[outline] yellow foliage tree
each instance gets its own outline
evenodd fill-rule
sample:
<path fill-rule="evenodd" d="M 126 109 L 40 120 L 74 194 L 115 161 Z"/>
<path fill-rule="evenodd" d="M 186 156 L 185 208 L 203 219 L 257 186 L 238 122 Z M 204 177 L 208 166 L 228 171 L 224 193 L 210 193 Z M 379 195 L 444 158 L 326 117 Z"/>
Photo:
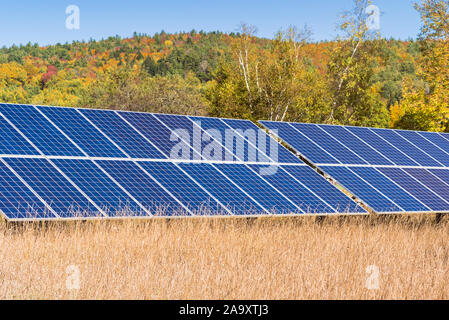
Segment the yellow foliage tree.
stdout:
<path fill-rule="evenodd" d="M 423 0 L 420 4 L 414 5 L 420 14 L 423 24 L 421 32 L 421 47 L 422 55 L 419 61 L 418 76 L 424 82 L 423 86 L 418 87 L 405 83 L 406 88 L 404 98 L 400 104 L 391 110 L 391 126 L 397 128 L 420 130 L 449 131 L 449 74 L 447 70 L 449 69 L 449 0 Z"/>

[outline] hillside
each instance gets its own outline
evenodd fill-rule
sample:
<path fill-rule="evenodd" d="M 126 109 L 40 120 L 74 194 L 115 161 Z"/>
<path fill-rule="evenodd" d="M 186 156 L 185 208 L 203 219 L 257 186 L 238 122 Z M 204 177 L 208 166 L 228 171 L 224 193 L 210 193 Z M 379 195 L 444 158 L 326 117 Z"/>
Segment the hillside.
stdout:
<path fill-rule="evenodd" d="M 35 44 L 0 49 L 0 101 L 14 103 L 113 108 L 141 111 L 176 113 L 221 115 L 213 105 L 214 101 L 210 91 L 220 74 L 219 66 L 233 60 L 233 51 L 234 45 L 242 35 L 216 32 L 207 33 L 192 31 L 188 33 L 169 34 L 162 32 L 152 36 L 137 34 L 130 38 L 111 37 L 102 41 L 77 42 L 41 47 Z M 387 108 L 401 100 L 403 82 L 408 79 L 414 81 L 419 48 L 417 43 L 392 40 L 379 40 L 375 59 L 374 74 L 370 80 L 371 86 L 381 104 Z M 324 83 L 327 79 L 329 57 L 337 42 L 307 43 L 302 47 L 301 58 L 308 70 L 306 82 L 312 71 L 313 81 Z M 271 52 L 274 40 L 263 39 L 254 37 L 252 41 L 263 52 Z M 252 118 L 263 117 L 264 115 L 229 112 L 226 116 Z M 303 94 L 304 104 L 310 104 L 314 94 L 321 95 L 307 89 Z M 385 121 L 376 125 L 384 126 L 389 124 Z M 317 118 L 310 120 L 320 121 L 325 119 Z"/>

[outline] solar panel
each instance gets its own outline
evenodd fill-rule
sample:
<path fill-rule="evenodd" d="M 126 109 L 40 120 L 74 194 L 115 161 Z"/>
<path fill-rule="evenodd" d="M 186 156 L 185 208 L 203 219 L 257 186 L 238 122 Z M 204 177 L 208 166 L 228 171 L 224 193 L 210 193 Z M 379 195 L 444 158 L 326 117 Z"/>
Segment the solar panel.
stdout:
<path fill-rule="evenodd" d="M 334 209 L 323 200 L 321 199 L 303 184 L 293 176 L 291 175 L 281 167 L 278 167 L 275 173 L 264 176 L 266 180 L 272 184 L 287 197 L 295 202 L 295 203 L 301 210 L 304 214 L 327 213 L 336 213 L 336 210 Z M 251 165 L 251 167 L 259 172 L 263 167 L 259 165 Z"/>
<path fill-rule="evenodd" d="M 418 148 L 413 144 L 394 130 L 380 129 L 371 129 L 376 133 L 388 142 L 392 144 L 398 149 L 417 162 L 422 166 L 442 166 L 440 163 Z"/>
<path fill-rule="evenodd" d="M 51 121 L 58 127 L 91 157 L 126 157 L 126 155 L 121 151 L 110 141 L 104 136 L 100 134 L 96 128 L 75 109 L 70 108 L 52 107 L 38 107 L 39 110 Z"/>
<path fill-rule="evenodd" d="M 361 140 L 368 144 L 372 148 L 376 150 L 396 165 L 409 166 L 419 166 L 419 163 L 412 158 L 408 156 L 393 145 L 389 143 L 369 128 L 355 127 L 346 127 L 346 129 L 355 135 Z"/>
<path fill-rule="evenodd" d="M 365 210 L 269 136 L 250 121 L 104 110 L 22 105 L 0 104 L 0 212 L 9 220 L 91 219 L 96 218 L 205 216 L 248 217 L 267 215 L 342 214 L 367 214 Z"/>
<path fill-rule="evenodd" d="M 160 186 L 156 180 L 148 174 L 140 167 L 135 163 L 131 161 L 124 161 L 102 160 L 97 163 L 114 179 L 122 186 L 140 203 L 148 210 L 151 215 L 158 216 L 187 215 L 186 211 L 179 200 L 178 200 L 166 190 Z M 145 212 L 140 210 L 143 216 L 147 214 Z"/>
<path fill-rule="evenodd" d="M 367 212 L 363 208 L 349 198 L 341 191 L 329 183 L 320 175 L 309 167 L 307 166 L 299 166 L 289 165 L 287 166 L 281 166 L 284 170 L 290 173 L 296 180 L 300 181 L 330 206 L 338 213 L 353 214 L 361 214 Z"/>
<path fill-rule="evenodd" d="M 168 158 L 180 159 L 183 158 L 180 152 L 173 153 L 174 148 L 173 147 L 181 141 L 174 135 L 171 130 L 153 115 L 148 113 L 123 112 L 119 112 L 119 115 L 127 121 L 147 138 Z M 190 145 L 186 142 L 181 149 L 188 150 L 187 154 L 189 159 L 192 157 Z"/>
<path fill-rule="evenodd" d="M 0 113 L 0 154 L 19 155 L 39 155 L 39 152 L 23 137 L 3 118 L 2 118 Z"/>
<path fill-rule="evenodd" d="M 14 124 L 18 131 L 24 135 L 28 139 L 41 151 L 46 155 L 57 156 L 83 156 L 83 153 L 72 143 L 55 127 L 35 108 L 33 107 L 21 105 L 10 105 L 0 104 L 0 111 L 10 122 Z"/>
<path fill-rule="evenodd" d="M 230 119 L 221 119 L 227 126 L 233 129 L 238 132 L 241 136 L 245 137 L 245 141 L 250 142 L 250 138 L 254 132 L 256 137 L 255 142 L 251 143 L 259 150 L 258 155 L 260 157 L 264 155 L 266 156 L 261 159 L 257 160 L 262 162 L 265 161 L 265 157 L 269 157 L 271 161 L 275 162 L 284 163 L 301 163 L 301 161 L 284 147 L 276 142 L 276 141 L 263 131 L 258 128 L 255 124 L 251 122 L 246 120 Z"/>
<path fill-rule="evenodd" d="M 217 200 L 213 195 L 209 193 L 198 184 L 183 173 L 174 163 L 166 162 L 143 162 L 138 163 L 161 184 L 183 203 L 190 211 L 192 215 L 228 215 L 229 213 Z"/>
<path fill-rule="evenodd" d="M 118 215 L 145 215 L 144 210 L 138 203 L 117 184 L 112 181 L 93 161 L 89 160 L 60 159 L 56 159 L 52 161 L 100 208 L 110 217 L 114 217 Z"/>
<path fill-rule="evenodd" d="M 305 213 L 294 200 L 289 199 L 274 188 L 266 183 L 265 181 L 252 170 L 245 165 L 221 164 L 216 164 L 215 167 L 227 176 L 240 186 L 240 188 L 247 193 L 271 213 L 274 214 L 303 214 Z"/>
<path fill-rule="evenodd" d="M 445 176 L 445 170 L 439 170 L 449 166 L 449 135 L 432 132 L 426 132 L 341 126 L 294 123 L 282 123 L 267 121 L 259 121 L 269 130 L 276 130 L 279 137 L 303 156 L 312 162 L 350 192 L 360 199 L 373 210 L 379 213 L 396 213 L 407 212 L 411 213 L 426 212 L 444 213 L 449 211 L 449 194 L 448 189 L 449 175 Z"/>
<path fill-rule="evenodd" d="M 128 155 L 133 158 L 141 158 L 162 159 L 167 158 L 159 151 L 149 142 L 142 136 L 125 122 L 120 116 L 113 111 L 105 110 L 80 109 L 79 111 L 94 125 L 112 141 L 118 145 Z"/>
<path fill-rule="evenodd" d="M 34 218 L 41 219 L 48 218 L 46 219 L 56 218 L 56 215 L 52 213 L 47 205 L 23 182 L 14 174 L 2 160 L 0 163 L 0 197 L 3 201 L 0 201 L 0 211 L 9 219 L 32 219 Z"/>
<path fill-rule="evenodd" d="M 267 209 L 264 208 L 259 204 L 249 194 L 245 192 L 236 184 L 225 175 L 215 168 L 212 164 L 206 163 L 183 163 L 179 165 L 184 170 L 204 187 L 217 197 L 216 198 L 235 215 L 257 215 L 269 213 Z"/>
<path fill-rule="evenodd" d="M 42 159 L 4 158 L 5 162 L 29 185 L 36 194 L 40 196 L 51 209 L 55 215 L 62 218 L 75 217 L 89 217 L 102 216 L 101 212 L 95 207 L 94 203 L 91 202 L 53 166 L 50 160 Z"/>

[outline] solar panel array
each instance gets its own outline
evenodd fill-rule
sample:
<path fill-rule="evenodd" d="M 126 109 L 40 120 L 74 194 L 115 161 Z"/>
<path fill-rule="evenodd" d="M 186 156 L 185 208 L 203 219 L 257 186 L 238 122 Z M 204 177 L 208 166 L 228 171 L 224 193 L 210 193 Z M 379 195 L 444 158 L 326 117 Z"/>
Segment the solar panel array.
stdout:
<path fill-rule="evenodd" d="M 209 216 L 237 216 L 326 214 L 367 214 L 364 209 L 249 121 L 117 111 L 22 105 L 0 104 L 0 212 L 9 220 L 142 217 Z"/>
<path fill-rule="evenodd" d="M 423 213 L 427 212 L 442 213 L 449 213 L 449 134 L 445 133 L 425 132 L 327 125 L 260 121 L 260 123 L 277 135 L 291 147 L 306 159 L 320 168 L 327 174 L 333 178 L 377 213 Z"/>

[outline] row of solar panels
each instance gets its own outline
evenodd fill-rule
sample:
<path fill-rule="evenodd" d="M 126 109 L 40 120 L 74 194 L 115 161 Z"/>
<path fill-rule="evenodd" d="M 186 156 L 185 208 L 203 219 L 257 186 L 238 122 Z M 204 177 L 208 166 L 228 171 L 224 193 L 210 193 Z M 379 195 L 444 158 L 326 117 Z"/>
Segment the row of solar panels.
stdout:
<path fill-rule="evenodd" d="M 1 104 L 0 110 L 0 211 L 10 220 L 94 217 L 203 215 L 244 216 L 279 214 L 364 214 L 366 211 L 249 121 L 112 111 Z"/>
<path fill-rule="evenodd" d="M 301 163 L 294 155 L 278 144 L 250 121 L 157 114 L 102 110 L 0 104 L 0 124 L 2 132 L 0 143 L 0 154 L 13 155 L 32 155 L 115 158 L 193 160 L 262 162 Z M 227 150 L 226 143 L 230 146 Z"/>
<path fill-rule="evenodd" d="M 275 130 L 279 137 L 309 161 L 314 164 L 377 212 L 382 213 L 423 212 L 437 212 L 444 213 L 449 212 L 449 133 L 422 132 L 355 127 L 261 121 L 260 123 L 270 130 Z"/>

